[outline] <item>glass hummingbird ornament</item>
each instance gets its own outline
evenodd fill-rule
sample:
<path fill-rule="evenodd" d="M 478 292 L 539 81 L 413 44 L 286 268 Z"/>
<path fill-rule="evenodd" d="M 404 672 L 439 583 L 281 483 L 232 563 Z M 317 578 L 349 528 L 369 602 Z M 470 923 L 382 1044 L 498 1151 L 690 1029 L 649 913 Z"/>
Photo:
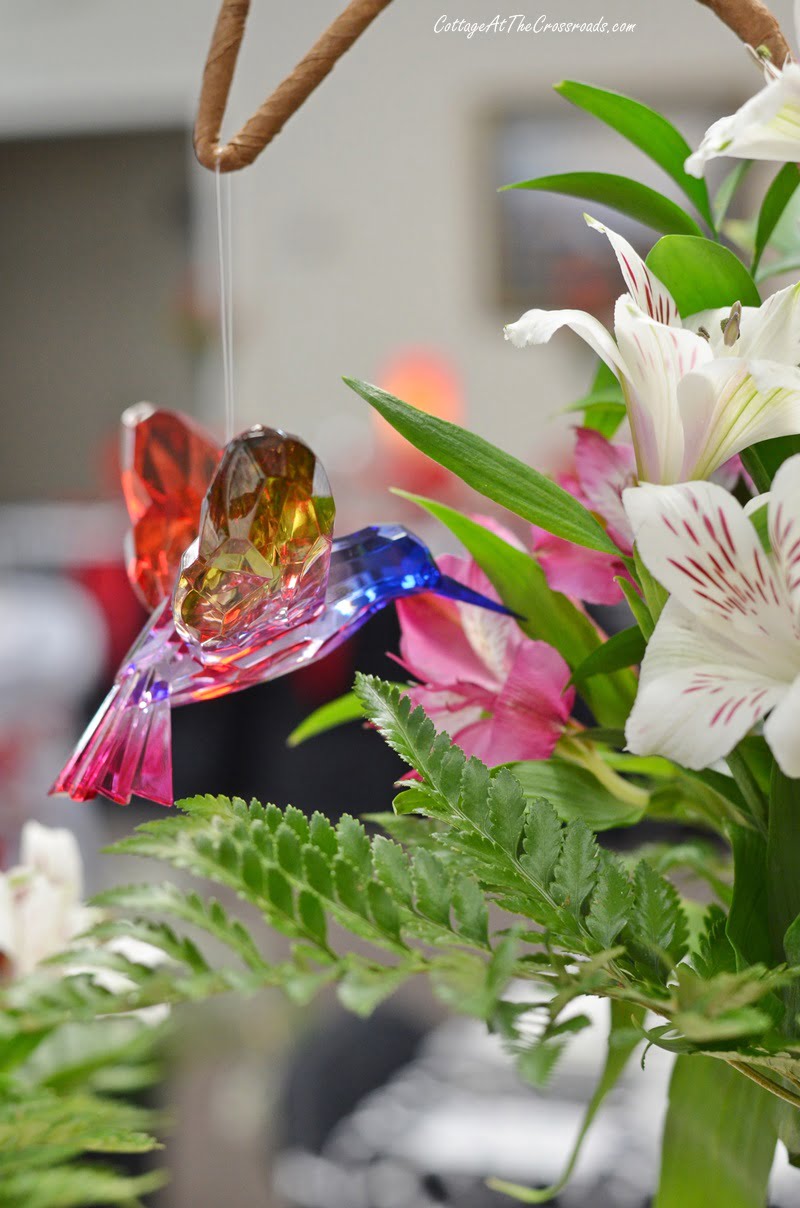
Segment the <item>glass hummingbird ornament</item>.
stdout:
<path fill-rule="evenodd" d="M 326 474 L 311 450 L 298 438 L 259 425 L 241 434 L 220 452 L 210 437 L 184 416 L 139 405 L 123 415 L 123 482 L 132 525 L 128 566 L 132 582 L 154 611 L 120 668 L 109 692 L 50 791 L 84 801 L 100 794 L 126 805 L 134 794 L 168 806 L 173 804 L 170 709 L 179 705 L 213 698 L 282 676 L 324 657 L 353 634 L 372 614 L 399 598 L 429 591 L 476 606 L 506 613 L 503 606 L 442 574 L 425 544 L 401 525 L 373 525 L 338 539 L 333 536 L 334 506 Z M 202 498 L 196 489 L 202 473 L 209 475 Z M 141 525 L 143 498 L 151 512 L 146 526 Z M 161 543 L 150 540 L 154 531 L 161 533 Z M 173 481 L 163 481 L 166 466 Z"/>

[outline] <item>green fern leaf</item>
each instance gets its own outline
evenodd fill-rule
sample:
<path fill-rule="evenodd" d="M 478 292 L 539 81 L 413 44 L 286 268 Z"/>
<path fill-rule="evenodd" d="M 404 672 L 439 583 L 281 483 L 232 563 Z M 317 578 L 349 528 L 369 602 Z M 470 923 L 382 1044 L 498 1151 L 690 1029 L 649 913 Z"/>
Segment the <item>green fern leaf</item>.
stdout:
<path fill-rule="evenodd" d="M 452 896 L 452 912 L 458 932 L 466 938 L 481 946 L 488 946 L 488 911 L 484 895 L 476 882 L 468 877 L 461 875 L 456 880 Z"/>
<path fill-rule="evenodd" d="M 627 930 L 634 947 L 639 949 L 644 957 L 646 965 L 663 979 L 666 972 L 684 956 L 687 948 L 688 930 L 685 915 L 677 892 L 671 883 L 657 873 L 645 860 L 637 864 L 634 875 L 634 906 Z"/>
<path fill-rule="evenodd" d="M 506 769 L 502 769 L 491 781 L 489 789 L 489 816 L 491 837 L 511 856 L 516 857 L 527 802 L 521 786 L 514 776 Z"/>
<path fill-rule="evenodd" d="M 599 854 L 599 864 L 596 884 L 592 893 L 590 905 L 586 920 L 586 928 L 603 949 L 611 948 L 628 920 L 633 904 L 633 890 L 626 872 L 618 859 L 607 851 L 601 850 Z"/>
<path fill-rule="evenodd" d="M 408 859 L 402 848 L 396 843 L 382 836 L 377 836 L 373 842 L 372 855 L 376 876 L 397 901 L 408 907 L 412 905 L 412 886 Z"/>
<path fill-rule="evenodd" d="M 549 890 L 563 843 L 563 828 L 554 808 L 545 798 L 537 798 L 529 803 L 524 820 L 523 854 L 520 858 L 520 863 L 528 876 L 545 891 Z"/>
<path fill-rule="evenodd" d="M 557 901 L 576 919 L 580 917 L 583 905 L 595 885 L 598 857 L 598 849 L 593 834 L 582 820 L 577 820 L 567 825 L 561 852 L 555 867 L 552 891 Z"/>
<path fill-rule="evenodd" d="M 449 928 L 450 902 L 450 886 L 446 870 L 441 860 L 435 857 L 432 853 L 422 850 L 415 855 L 412 865 L 412 875 L 416 896 L 417 908 L 421 914 L 432 921 Z"/>

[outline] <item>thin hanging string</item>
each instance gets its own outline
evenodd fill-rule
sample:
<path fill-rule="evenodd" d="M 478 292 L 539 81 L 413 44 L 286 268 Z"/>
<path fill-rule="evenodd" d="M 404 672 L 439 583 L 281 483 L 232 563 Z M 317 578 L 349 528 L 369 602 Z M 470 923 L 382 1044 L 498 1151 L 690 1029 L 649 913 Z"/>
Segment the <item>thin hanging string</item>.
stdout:
<path fill-rule="evenodd" d="M 231 442 L 235 433 L 234 367 L 233 362 L 233 268 L 232 243 L 231 180 L 228 174 L 223 187 L 219 162 L 215 172 L 216 182 L 216 203 L 219 273 L 220 312 L 225 418 L 225 443 Z"/>

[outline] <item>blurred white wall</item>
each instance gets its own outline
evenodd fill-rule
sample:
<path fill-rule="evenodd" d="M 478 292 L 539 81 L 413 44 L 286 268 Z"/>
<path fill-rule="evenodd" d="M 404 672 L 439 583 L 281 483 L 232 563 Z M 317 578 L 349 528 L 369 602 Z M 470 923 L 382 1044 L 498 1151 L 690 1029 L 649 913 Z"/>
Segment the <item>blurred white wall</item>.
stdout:
<path fill-rule="evenodd" d="M 503 204 L 485 170 L 485 119 L 498 106 L 511 101 L 567 106 L 549 93 L 552 81 L 576 76 L 653 101 L 723 95 L 745 97 L 759 79 L 736 39 L 694 0 L 555 0 L 543 10 L 553 19 L 635 21 L 638 29 L 628 35 L 434 35 L 438 15 L 490 20 L 497 8 L 486 0 L 395 0 L 257 163 L 233 179 L 237 408 L 240 421 L 269 420 L 305 433 L 323 456 L 367 425 L 366 407 L 339 381 L 342 374 L 370 378 L 398 344 L 438 345 L 459 364 L 468 388 L 469 423 L 508 448 L 542 462 L 555 439 L 546 419 L 584 388 L 590 362 L 576 340 L 565 335 L 549 348 L 521 354 L 503 343 L 501 323 L 517 317 L 496 306 L 489 263 L 493 208 Z M 191 123 L 201 69 L 218 4 L 213 0 L 4 0 L 0 4 L 0 135 L 15 136 Z M 229 111 L 228 131 L 233 132 L 336 12 L 341 0 L 255 0 Z M 196 249 L 208 282 L 215 280 L 214 180 L 196 167 L 191 178 L 197 205 Z M 790 32 L 790 0 L 774 0 L 773 8 Z M 216 386 L 208 390 L 204 410 L 222 414 Z"/>

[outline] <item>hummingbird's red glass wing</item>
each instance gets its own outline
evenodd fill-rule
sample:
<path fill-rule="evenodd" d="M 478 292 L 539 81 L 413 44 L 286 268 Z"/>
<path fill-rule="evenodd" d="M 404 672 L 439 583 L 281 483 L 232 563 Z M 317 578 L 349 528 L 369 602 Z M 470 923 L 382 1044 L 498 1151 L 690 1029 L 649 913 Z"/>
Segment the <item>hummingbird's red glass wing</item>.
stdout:
<path fill-rule="evenodd" d="M 142 403 L 129 408 L 122 416 L 121 462 L 123 491 L 132 526 L 126 544 L 127 573 L 135 592 L 148 609 L 152 610 L 173 591 L 183 553 L 197 536 L 202 502 L 221 456 L 221 450 L 212 436 L 193 420 L 182 414 Z"/>

